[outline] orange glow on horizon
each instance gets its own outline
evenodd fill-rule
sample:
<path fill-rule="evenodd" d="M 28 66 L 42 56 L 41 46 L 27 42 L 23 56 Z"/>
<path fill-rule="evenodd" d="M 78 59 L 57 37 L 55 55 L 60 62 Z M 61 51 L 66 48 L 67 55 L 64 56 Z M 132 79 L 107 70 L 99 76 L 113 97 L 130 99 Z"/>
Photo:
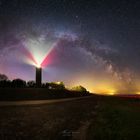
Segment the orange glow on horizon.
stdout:
<path fill-rule="evenodd" d="M 138 92 L 135 93 L 139 95 L 140 95 L 140 91 Z"/>
<path fill-rule="evenodd" d="M 88 91 L 92 93 L 106 95 L 110 95 L 127 94 L 136 94 L 140 95 L 140 87 L 139 85 L 140 81 L 136 80 L 132 82 L 134 83 L 127 83 L 126 81 L 122 81 L 121 79 L 121 81 L 111 78 L 113 79 L 111 79 L 107 77 L 106 79 L 106 75 L 105 75 L 101 77 L 99 76 L 101 75 L 96 76 L 94 73 L 91 75 L 81 75 L 79 74 L 78 76 L 72 77 L 74 79 L 71 81 L 69 81 L 68 86 L 73 87 L 79 85 L 80 85 L 86 88 L 87 90 Z"/>
<path fill-rule="evenodd" d="M 116 91 L 113 89 L 105 88 L 107 89 L 101 89 L 97 91 L 95 89 L 95 93 L 105 95 L 110 95 L 111 96 L 116 94 Z"/>

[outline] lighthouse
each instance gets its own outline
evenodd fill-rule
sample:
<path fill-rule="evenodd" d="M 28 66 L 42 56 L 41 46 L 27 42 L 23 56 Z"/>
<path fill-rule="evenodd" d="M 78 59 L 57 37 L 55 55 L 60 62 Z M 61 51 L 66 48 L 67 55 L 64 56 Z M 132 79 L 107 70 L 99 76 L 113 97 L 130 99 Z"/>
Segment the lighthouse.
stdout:
<path fill-rule="evenodd" d="M 40 67 L 36 67 L 36 87 L 40 88 L 42 83 L 42 68 Z"/>

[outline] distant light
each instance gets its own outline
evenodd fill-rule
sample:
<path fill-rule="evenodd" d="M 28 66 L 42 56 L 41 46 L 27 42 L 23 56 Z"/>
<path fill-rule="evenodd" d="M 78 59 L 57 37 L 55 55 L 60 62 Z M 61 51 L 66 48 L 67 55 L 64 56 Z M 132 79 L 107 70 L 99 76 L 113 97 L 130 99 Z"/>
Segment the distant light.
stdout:
<path fill-rule="evenodd" d="M 58 84 L 58 85 L 62 83 L 59 81 L 57 81 L 56 84 Z"/>
<path fill-rule="evenodd" d="M 140 95 L 140 91 L 138 92 L 135 93 L 139 95 Z"/>
<path fill-rule="evenodd" d="M 115 93 L 111 92 L 109 93 L 107 94 L 109 95 L 115 95 Z"/>
<path fill-rule="evenodd" d="M 106 93 L 111 96 L 114 95 L 115 95 L 116 91 L 112 89 L 108 91 L 110 92 Z"/>

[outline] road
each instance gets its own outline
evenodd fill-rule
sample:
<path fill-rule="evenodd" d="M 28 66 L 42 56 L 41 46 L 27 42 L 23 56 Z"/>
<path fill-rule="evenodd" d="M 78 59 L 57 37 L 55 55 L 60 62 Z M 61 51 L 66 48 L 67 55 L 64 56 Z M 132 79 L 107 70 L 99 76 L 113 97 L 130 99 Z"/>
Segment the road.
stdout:
<path fill-rule="evenodd" d="M 53 100 L 49 100 L 27 101 L 20 101 L 4 102 L 0 102 L 0 139 L 7 140 L 7 139 L 16 140 L 14 139 L 24 140 L 28 139 L 33 140 L 40 140 L 38 139 L 45 140 L 70 139 L 72 138 L 76 140 L 82 140 L 86 135 L 87 130 L 88 132 L 88 128 L 94 117 L 94 115 L 96 111 L 97 102 L 96 98 L 89 96 L 87 97 L 72 98 Z"/>
<path fill-rule="evenodd" d="M 32 105 L 36 105 L 47 104 L 56 103 L 70 101 L 82 99 L 87 98 L 91 98 L 91 96 L 87 96 L 85 97 L 80 97 L 72 98 L 58 99 L 52 99 L 48 100 L 50 99 L 46 100 L 32 100 L 28 101 L 30 100 L 26 101 L 28 100 L 24 101 L 0 101 L 0 107 L 5 106 L 17 106 Z"/>

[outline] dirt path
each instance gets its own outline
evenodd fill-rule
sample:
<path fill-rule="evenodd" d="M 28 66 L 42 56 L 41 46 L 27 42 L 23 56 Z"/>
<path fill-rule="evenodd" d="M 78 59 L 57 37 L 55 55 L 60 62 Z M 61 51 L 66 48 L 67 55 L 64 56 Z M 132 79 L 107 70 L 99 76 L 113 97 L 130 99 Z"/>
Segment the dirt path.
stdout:
<path fill-rule="evenodd" d="M 84 122 L 81 122 L 81 126 L 79 128 L 76 132 L 77 133 L 73 133 L 73 140 L 86 140 L 86 137 L 88 129 L 95 116 L 96 114 L 97 116 L 97 110 L 99 107 L 99 103 L 97 103 L 94 108 L 95 110 L 94 109 L 91 113 L 93 117 L 91 119 Z"/>
<path fill-rule="evenodd" d="M 16 106 L 31 105 L 36 105 L 45 104 L 56 103 L 70 101 L 82 99 L 87 98 L 91 98 L 91 96 L 88 96 L 84 97 L 79 97 L 73 98 L 59 99 L 44 100 L 38 100 L 24 101 L 0 101 L 0 107 L 5 106 Z"/>

